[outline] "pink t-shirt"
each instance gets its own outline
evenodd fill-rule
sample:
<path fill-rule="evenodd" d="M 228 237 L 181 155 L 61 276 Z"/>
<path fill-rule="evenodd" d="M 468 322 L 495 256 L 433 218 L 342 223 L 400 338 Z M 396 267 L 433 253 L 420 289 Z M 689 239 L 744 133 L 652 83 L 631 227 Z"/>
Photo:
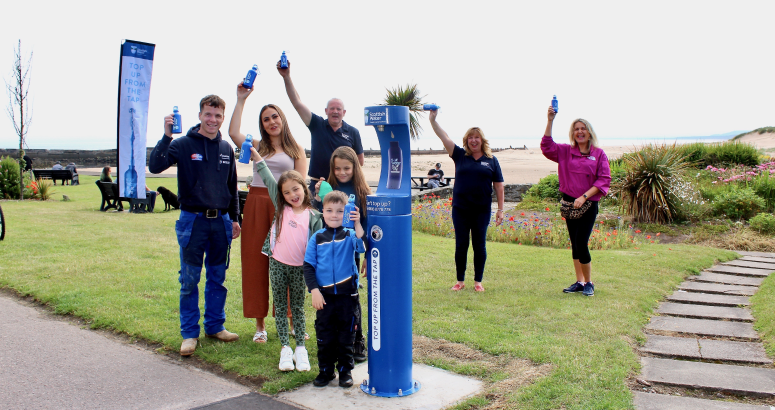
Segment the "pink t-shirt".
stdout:
<path fill-rule="evenodd" d="M 272 251 L 272 257 L 276 260 L 287 265 L 294 266 L 303 266 L 304 260 L 309 234 L 309 225 L 310 211 L 306 210 L 302 213 L 297 215 L 293 212 L 293 208 L 289 206 L 285 206 L 283 213 L 283 225 Z"/>

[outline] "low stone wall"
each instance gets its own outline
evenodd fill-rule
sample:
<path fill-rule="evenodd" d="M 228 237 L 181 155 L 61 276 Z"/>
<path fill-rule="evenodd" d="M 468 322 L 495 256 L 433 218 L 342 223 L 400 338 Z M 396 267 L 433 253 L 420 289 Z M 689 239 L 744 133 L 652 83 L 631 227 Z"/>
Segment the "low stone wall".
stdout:
<path fill-rule="evenodd" d="M 504 196 L 505 202 L 521 202 L 523 196 L 532 185 L 533 184 L 504 184 Z M 412 201 L 421 199 L 425 196 L 433 194 L 441 198 L 448 198 L 452 196 L 453 186 L 449 186 L 447 187 L 443 187 L 432 189 L 427 189 L 422 191 L 416 190 L 412 190 Z M 492 201 L 496 203 L 497 199 L 495 193 L 493 191 Z"/>
<path fill-rule="evenodd" d="M 40 169 L 51 168 L 58 160 L 63 166 L 73 161 L 78 168 L 91 168 L 108 166 L 117 167 L 117 149 L 105 150 L 64 150 L 42 149 L 28 149 L 24 152 L 33 160 L 33 168 Z M 14 158 L 18 158 L 19 149 L 0 149 L 0 156 L 10 156 Z M 147 147 L 146 166 L 148 165 L 148 161 L 153 147 Z"/>

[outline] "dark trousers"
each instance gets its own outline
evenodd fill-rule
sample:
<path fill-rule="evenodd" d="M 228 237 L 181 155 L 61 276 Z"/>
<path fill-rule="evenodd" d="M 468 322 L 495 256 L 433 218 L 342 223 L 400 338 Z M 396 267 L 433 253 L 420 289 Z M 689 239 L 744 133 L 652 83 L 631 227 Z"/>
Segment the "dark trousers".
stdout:
<path fill-rule="evenodd" d="M 452 218 L 456 239 L 455 260 L 457 276 L 457 281 L 464 281 L 467 261 L 467 255 L 469 244 L 469 235 L 473 247 L 474 259 L 475 281 L 481 282 L 483 278 L 484 269 L 487 256 L 486 249 L 486 235 L 491 215 L 491 211 L 481 212 L 477 212 L 469 210 L 464 210 L 457 207 L 453 207 L 452 212 Z"/>
<path fill-rule="evenodd" d="M 326 303 L 323 309 L 317 311 L 315 326 L 317 336 L 318 352 L 317 356 L 319 364 L 320 372 L 329 375 L 333 375 L 335 369 L 341 373 L 350 371 L 354 368 L 353 349 L 356 326 L 359 326 L 358 304 L 358 295 L 343 295 L 323 294 Z"/>
<path fill-rule="evenodd" d="M 598 201 L 591 201 L 593 203 L 580 219 L 566 219 L 566 224 L 571 242 L 572 256 L 574 260 L 578 259 L 581 264 L 587 264 L 591 262 L 591 257 L 589 251 L 588 242 L 592 232 L 598 211 Z M 573 202 L 576 198 L 563 194 L 563 200 Z"/>

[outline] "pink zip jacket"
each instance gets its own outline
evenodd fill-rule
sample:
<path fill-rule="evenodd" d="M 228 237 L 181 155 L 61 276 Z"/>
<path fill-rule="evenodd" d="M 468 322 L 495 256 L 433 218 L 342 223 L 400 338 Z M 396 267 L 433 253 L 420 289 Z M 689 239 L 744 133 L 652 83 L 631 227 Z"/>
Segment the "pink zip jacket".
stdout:
<path fill-rule="evenodd" d="M 593 186 L 597 187 L 601 192 L 588 198 L 591 201 L 598 201 L 609 191 L 611 179 L 608 158 L 603 150 L 595 146 L 591 147 L 589 156 L 582 156 L 578 147 L 567 144 L 558 144 L 554 142 L 551 136 L 543 136 L 541 143 L 541 149 L 544 156 L 548 159 L 558 163 L 559 188 L 561 192 L 576 198 L 581 197 L 587 190 Z"/>

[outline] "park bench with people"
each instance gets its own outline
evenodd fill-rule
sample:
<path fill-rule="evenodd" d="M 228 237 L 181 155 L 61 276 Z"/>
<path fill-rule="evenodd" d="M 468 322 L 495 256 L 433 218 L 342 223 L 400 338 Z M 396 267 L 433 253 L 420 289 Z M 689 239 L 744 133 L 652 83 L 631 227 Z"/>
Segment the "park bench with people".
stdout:
<path fill-rule="evenodd" d="M 104 212 L 111 208 L 119 211 L 123 211 L 123 202 L 129 202 L 129 211 L 135 213 L 154 212 L 154 202 L 150 195 L 145 198 L 132 198 L 120 197 L 119 193 L 118 184 L 111 182 L 94 181 L 100 190 L 102 199 L 100 210 Z"/>
<path fill-rule="evenodd" d="M 411 189 L 418 189 L 421 191 L 427 189 L 432 189 L 427 186 L 426 180 L 431 179 L 426 175 L 422 176 L 412 176 L 411 179 L 413 184 Z M 456 178 L 452 177 L 443 177 L 439 183 L 439 187 L 443 187 L 450 186 L 452 182 Z"/>
<path fill-rule="evenodd" d="M 78 174 L 69 169 L 61 169 L 57 170 L 51 169 L 33 169 L 32 171 L 36 180 L 39 179 L 49 179 L 53 180 L 55 186 L 57 180 L 61 180 L 64 185 L 64 181 L 69 181 L 73 185 L 78 185 L 79 183 Z"/>

